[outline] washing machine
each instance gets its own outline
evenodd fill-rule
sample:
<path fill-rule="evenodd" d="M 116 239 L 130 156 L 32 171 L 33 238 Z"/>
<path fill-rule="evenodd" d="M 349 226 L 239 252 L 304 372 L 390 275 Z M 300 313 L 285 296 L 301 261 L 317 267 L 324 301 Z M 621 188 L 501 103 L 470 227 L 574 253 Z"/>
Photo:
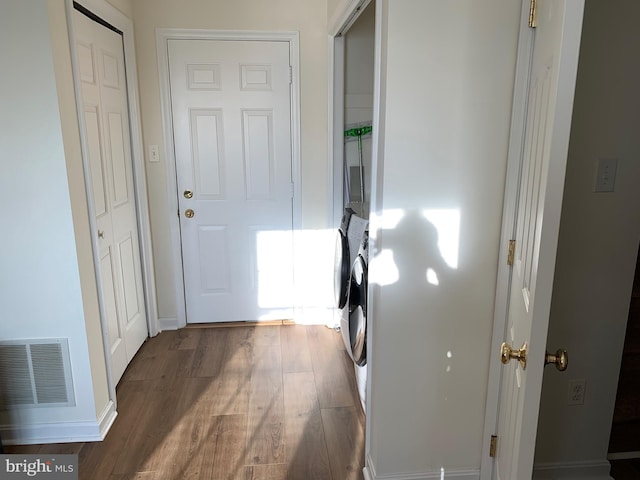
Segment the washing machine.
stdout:
<path fill-rule="evenodd" d="M 336 238 L 334 288 L 336 299 L 336 305 L 340 310 L 340 329 L 347 352 L 354 362 L 355 376 L 362 407 L 366 412 L 365 397 L 367 371 L 366 362 L 366 320 L 367 298 L 368 244 L 368 220 L 360 216 L 352 208 L 346 207 Z"/>
<path fill-rule="evenodd" d="M 336 238 L 334 276 L 334 287 L 335 299 L 337 308 L 341 310 L 341 318 L 347 305 L 350 275 L 352 264 L 356 257 L 365 231 L 368 227 L 368 221 L 357 214 L 353 208 L 347 207 L 344 211 Z"/>
<path fill-rule="evenodd" d="M 366 343 L 367 309 L 368 267 L 368 228 L 363 233 L 359 247 L 351 265 L 349 286 L 346 304 L 341 320 L 341 330 L 347 351 L 356 365 L 363 367 L 366 363 Z"/>
<path fill-rule="evenodd" d="M 364 233 L 358 252 L 352 264 L 350 275 L 350 283 L 347 304 L 348 320 L 341 325 L 341 329 L 347 350 L 353 360 L 357 387 L 363 410 L 366 412 L 367 353 L 367 322 L 368 280 L 368 250 L 369 238 L 367 229 Z M 348 337 L 344 334 L 348 332 Z"/>

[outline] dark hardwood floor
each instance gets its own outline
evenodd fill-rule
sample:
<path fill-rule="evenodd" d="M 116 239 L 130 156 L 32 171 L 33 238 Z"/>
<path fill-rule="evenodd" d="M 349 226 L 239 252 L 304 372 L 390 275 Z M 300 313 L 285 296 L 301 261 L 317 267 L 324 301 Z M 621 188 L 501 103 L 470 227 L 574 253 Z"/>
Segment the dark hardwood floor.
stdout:
<path fill-rule="evenodd" d="M 162 333 L 144 344 L 127 369 L 117 389 L 119 415 L 104 442 L 19 446 L 9 446 L 6 453 L 79 453 L 79 480 L 175 480 L 194 479 L 271 480 L 344 480 L 361 479 L 364 460 L 364 416 L 359 403 L 352 364 L 344 349 L 340 334 L 323 326 L 273 325 L 269 326 L 238 326 L 218 328 L 190 328 Z"/>

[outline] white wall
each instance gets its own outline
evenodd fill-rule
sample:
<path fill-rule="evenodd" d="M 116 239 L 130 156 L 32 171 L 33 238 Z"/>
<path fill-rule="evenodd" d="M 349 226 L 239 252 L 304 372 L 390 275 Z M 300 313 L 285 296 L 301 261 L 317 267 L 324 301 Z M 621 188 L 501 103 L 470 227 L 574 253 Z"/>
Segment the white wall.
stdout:
<path fill-rule="evenodd" d="M 370 330 L 371 375 L 368 418 L 368 463 L 379 477 L 405 474 L 447 476 L 459 472 L 475 479 L 479 473 L 501 218 L 520 6 L 519 2 L 394 0 L 381 2 L 383 38 L 382 112 L 379 127 L 385 138 L 374 166 L 376 189 L 371 203 L 377 217 L 372 222 L 377 257 L 370 266 L 371 293 Z M 385 220 L 396 210 L 405 214 L 395 228 Z M 430 268 L 438 278 L 429 283 L 425 275 Z M 430 221 L 420 214 L 427 209 Z"/>
<path fill-rule="evenodd" d="M 76 432 L 97 432 L 97 419 L 107 405 L 106 372 L 101 340 L 87 223 L 87 214 L 80 160 L 72 85 L 70 81 L 69 52 L 63 2 L 58 0 L 7 1 L 0 4 L 0 53 L 4 73 L 0 80 L 0 215 L 3 233 L 0 237 L 3 267 L 0 271 L 0 302 L 1 308 L 0 339 L 11 340 L 38 338 L 68 338 L 76 398 L 76 407 L 26 409 L 12 412 L 1 420 L 4 438 L 43 442 L 47 435 L 57 438 Z M 63 82 L 56 90 L 57 75 Z"/>
<path fill-rule="evenodd" d="M 561 374 L 549 366 L 545 372 L 535 459 L 538 464 L 575 462 L 604 461 L 606 457 L 624 337 L 640 233 L 640 95 L 638 88 L 640 84 L 640 34 L 635 21 L 640 15 L 640 4 L 633 0 L 617 0 L 610 2 L 587 0 L 585 12 L 563 205 L 548 340 L 548 349 L 567 348 L 569 355 L 569 369 Z M 619 158 L 614 193 L 594 193 L 593 188 L 597 158 Z M 585 405 L 567 406 L 568 382 L 573 379 L 586 379 Z"/>
<path fill-rule="evenodd" d="M 155 29 L 159 27 L 234 30 L 299 31 L 300 35 L 302 206 L 302 224 L 304 229 L 322 229 L 327 227 L 329 202 L 328 195 L 327 136 L 327 2 L 302 2 L 295 0 L 282 0 L 265 2 L 260 0 L 222 1 L 194 0 L 186 4 L 169 0 L 138 0 L 133 3 L 133 15 L 135 30 L 144 143 L 164 145 L 163 138 L 156 48 Z M 159 318 L 176 318 L 177 308 L 175 298 L 177 273 L 173 267 L 169 218 L 174 213 L 168 210 L 168 196 L 176 193 L 167 191 L 166 153 L 162 150 L 160 163 L 146 164 L 158 299 Z M 329 249 L 334 249 L 331 240 Z"/>

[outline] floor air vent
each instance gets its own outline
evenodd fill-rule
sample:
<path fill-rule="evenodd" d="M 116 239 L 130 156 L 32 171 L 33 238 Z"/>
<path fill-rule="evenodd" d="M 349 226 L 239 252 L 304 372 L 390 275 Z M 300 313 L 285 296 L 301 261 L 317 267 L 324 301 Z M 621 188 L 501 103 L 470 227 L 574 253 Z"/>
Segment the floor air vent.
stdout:
<path fill-rule="evenodd" d="M 6 410 L 18 407 L 37 407 L 70 406 L 75 405 L 67 339 L 45 339 L 43 340 L 22 340 L 6 342 L 0 342 L 0 409 Z"/>

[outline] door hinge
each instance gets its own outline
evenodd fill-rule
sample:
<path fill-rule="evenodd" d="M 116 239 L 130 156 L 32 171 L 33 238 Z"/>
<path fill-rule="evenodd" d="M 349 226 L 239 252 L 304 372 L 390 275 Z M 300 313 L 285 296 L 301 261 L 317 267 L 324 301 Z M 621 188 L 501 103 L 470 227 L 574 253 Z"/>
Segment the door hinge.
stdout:
<path fill-rule="evenodd" d="M 292 84 L 293 73 L 293 69 L 292 66 L 289 66 L 289 83 Z"/>
<path fill-rule="evenodd" d="M 497 447 L 498 437 L 497 435 L 492 435 L 491 438 L 490 443 L 489 456 L 493 458 L 497 457 L 496 456 Z"/>
<path fill-rule="evenodd" d="M 514 240 L 509 240 L 508 254 L 507 259 L 507 265 L 509 266 L 513 266 L 514 262 L 515 252 L 515 247 L 516 241 Z"/>
<path fill-rule="evenodd" d="M 537 0 L 530 0 L 530 8 L 528 26 L 531 28 L 536 28 L 537 26 Z"/>

